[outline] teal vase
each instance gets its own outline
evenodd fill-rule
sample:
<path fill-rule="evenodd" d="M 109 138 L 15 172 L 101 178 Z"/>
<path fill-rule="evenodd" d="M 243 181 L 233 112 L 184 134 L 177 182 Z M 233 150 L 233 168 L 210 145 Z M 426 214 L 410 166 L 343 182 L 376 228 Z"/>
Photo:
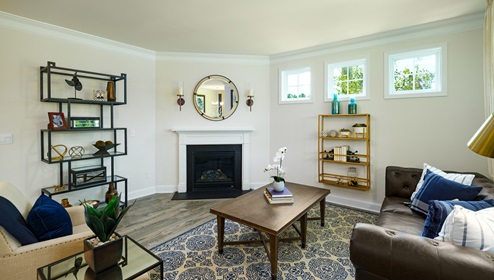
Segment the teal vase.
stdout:
<path fill-rule="evenodd" d="M 357 114 L 357 103 L 356 105 L 355 100 L 356 99 L 352 98 L 351 97 L 350 102 L 348 105 L 348 114 Z"/>
<path fill-rule="evenodd" d="M 332 114 L 340 114 L 340 102 L 338 100 L 338 95 L 336 94 L 335 93 L 333 98 L 332 105 Z"/>

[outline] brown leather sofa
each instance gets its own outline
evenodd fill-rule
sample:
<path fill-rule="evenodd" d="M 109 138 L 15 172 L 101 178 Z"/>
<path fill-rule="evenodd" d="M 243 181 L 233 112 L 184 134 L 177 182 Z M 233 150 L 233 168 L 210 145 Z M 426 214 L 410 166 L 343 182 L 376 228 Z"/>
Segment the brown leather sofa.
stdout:
<path fill-rule="evenodd" d="M 385 279 L 394 280 L 463 280 L 467 279 L 484 280 L 494 280 L 494 255 L 489 253 L 427 238 L 421 236 L 425 219 L 424 215 L 412 211 L 404 204 L 410 201 L 410 197 L 421 176 L 422 169 L 390 166 L 386 168 L 385 181 L 385 198 L 382 205 L 379 217 L 375 225 L 359 223 L 354 226 L 350 244 L 350 258 L 356 270 L 356 280 L 381 280 Z M 484 187 L 477 199 L 480 200 L 486 197 L 494 198 L 494 183 L 483 175 L 473 172 L 463 172 L 445 171 L 447 172 L 476 174 L 472 185 Z"/>

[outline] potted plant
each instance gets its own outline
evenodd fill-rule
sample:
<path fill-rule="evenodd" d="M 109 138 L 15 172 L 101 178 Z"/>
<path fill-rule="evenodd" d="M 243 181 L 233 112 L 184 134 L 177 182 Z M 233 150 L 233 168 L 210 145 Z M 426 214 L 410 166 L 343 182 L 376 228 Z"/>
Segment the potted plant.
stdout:
<path fill-rule="evenodd" d="M 96 236 L 84 240 L 84 256 L 89 267 L 96 273 L 103 271 L 117 264 L 122 255 L 122 250 L 123 240 L 115 231 L 119 223 L 127 212 L 135 203 L 129 206 L 120 208 L 120 200 L 121 194 L 112 198 L 102 211 L 93 208 L 90 204 L 84 203 L 85 211 L 85 219 L 88 226 Z"/>
<path fill-rule="evenodd" d="M 264 172 L 272 170 L 276 170 L 276 175 L 272 176 L 270 176 L 274 179 L 273 184 L 273 189 L 280 192 L 283 191 L 284 187 L 285 187 L 283 175 L 285 174 L 285 170 L 283 169 L 282 165 L 287 149 L 286 147 L 279 148 L 273 160 L 275 164 L 271 165 L 268 165 L 264 170 Z"/>
<path fill-rule="evenodd" d="M 350 130 L 346 128 L 342 128 L 341 130 L 340 128 L 340 137 L 342 138 L 346 138 L 350 137 Z"/>
<path fill-rule="evenodd" d="M 364 123 L 357 123 L 352 126 L 354 131 L 355 136 L 357 139 L 360 135 L 362 139 L 363 138 L 364 138 L 366 131 L 367 125 Z"/>

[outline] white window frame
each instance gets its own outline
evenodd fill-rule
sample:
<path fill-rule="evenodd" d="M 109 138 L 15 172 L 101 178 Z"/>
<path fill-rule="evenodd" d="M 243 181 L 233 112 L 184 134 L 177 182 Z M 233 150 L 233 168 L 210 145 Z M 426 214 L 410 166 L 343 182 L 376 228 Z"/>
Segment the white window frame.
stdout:
<path fill-rule="evenodd" d="M 363 90 L 361 94 L 350 95 L 346 95 L 338 94 L 338 99 L 341 101 L 350 100 L 351 98 L 355 98 L 355 100 L 370 100 L 369 90 L 370 86 L 369 72 L 369 57 L 365 57 L 363 58 L 354 59 L 348 60 L 335 62 L 327 61 L 325 63 L 325 71 L 324 98 L 324 102 L 330 102 L 333 100 L 334 92 L 333 93 L 334 81 L 332 75 L 334 68 L 348 67 L 360 64 L 364 64 Z"/>
<path fill-rule="evenodd" d="M 312 103 L 313 98 L 312 90 L 313 92 L 313 76 L 312 67 L 308 66 L 303 67 L 284 69 L 279 69 L 279 83 L 280 81 L 279 90 L 279 104 L 285 104 L 308 103 Z M 305 98 L 298 98 L 288 99 L 288 94 L 287 89 L 288 85 L 287 76 L 290 74 L 304 73 L 305 72 L 310 72 L 310 84 L 309 82 L 310 89 L 308 93 Z"/>
<path fill-rule="evenodd" d="M 430 97 L 447 96 L 447 47 L 446 43 L 442 43 L 425 47 L 400 51 L 385 53 L 385 62 L 384 60 L 385 71 L 384 75 L 385 80 L 384 87 L 385 85 L 384 96 L 385 99 L 404 98 L 417 98 Z M 435 67 L 436 75 L 436 88 L 428 90 L 414 90 L 402 92 L 403 91 L 395 91 L 394 86 L 394 63 L 396 60 L 416 57 L 427 56 L 428 55 L 435 55 L 437 60 Z"/>

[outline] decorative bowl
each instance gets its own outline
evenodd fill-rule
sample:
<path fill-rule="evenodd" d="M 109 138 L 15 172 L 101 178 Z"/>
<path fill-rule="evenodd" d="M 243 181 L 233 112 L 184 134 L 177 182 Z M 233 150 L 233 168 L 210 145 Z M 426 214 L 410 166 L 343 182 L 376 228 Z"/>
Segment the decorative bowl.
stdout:
<path fill-rule="evenodd" d="M 92 145 L 98 149 L 98 151 L 92 155 L 107 155 L 109 154 L 108 150 L 109 150 L 121 144 L 119 144 L 118 142 L 118 144 L 114 144 L 102 146 L 97 146 L 94 144 Z"/>
<path fill-rule="evenodd" d="M 100 200 L 86 200 L 86 201 L 81 203 L 81 205 L 85 205 L 84 204 L 91 206 L 96 209 L 100 204 Z"/>

